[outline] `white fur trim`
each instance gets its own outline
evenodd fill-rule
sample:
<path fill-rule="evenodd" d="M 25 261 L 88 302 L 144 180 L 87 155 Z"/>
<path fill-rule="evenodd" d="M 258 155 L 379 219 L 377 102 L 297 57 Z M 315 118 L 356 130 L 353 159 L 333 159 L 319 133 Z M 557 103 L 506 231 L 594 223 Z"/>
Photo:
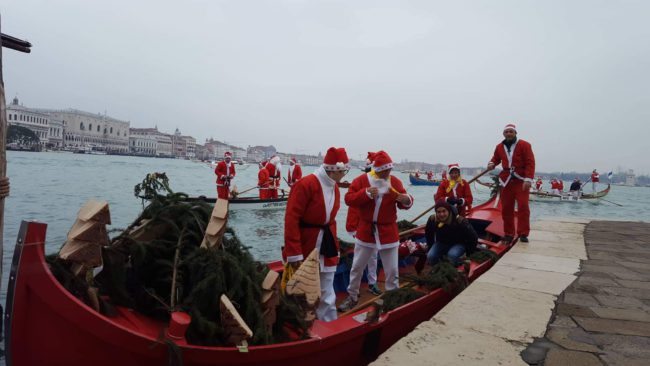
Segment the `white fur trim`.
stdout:
<path fill-rule="evenodd" d="M 336 164 L 322 164 L 323 168 L 327 171 L 340 171 L 349 170 L 350 168 L 349 164 L 341 162 L 337 162 Z"/>
<path fill-rule="evenodd" d="M 304 260 L 304 258 L 302 254 L 300 255 L 291 256 L 287 257 L 287 262 L 289 262 L 290 263 Z"/>
<path fill-rule="evenodd" d="M 374 167 L 373 169 L 375 172 L 379 172 L 384 171 L 390 169 L 391 169 L 395 166 L 394 165 L 392 162 L 378 167 Z"/>

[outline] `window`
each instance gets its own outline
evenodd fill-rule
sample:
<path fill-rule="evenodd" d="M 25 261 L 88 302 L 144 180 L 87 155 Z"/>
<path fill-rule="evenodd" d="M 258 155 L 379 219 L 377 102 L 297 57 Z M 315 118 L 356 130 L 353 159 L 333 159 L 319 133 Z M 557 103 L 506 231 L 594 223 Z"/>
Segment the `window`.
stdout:
<path fill-rule="evenodd" d="M 89 124 L 89 128 L 88 126 L 90 132 L 91 131 L 92 131 L 93 126 L 91 125 L 93 124 Z"/>
<path fill-rule="evenodd" d="M 84 124 L 82 121 L 80 124 L 80 130 L 84 130 L 85 129 Z"/>
<path fill-rule="evenodd" d="M 101 131 L 100 130 L 100 126 L 98 124 L 97 126 L 97 132 Z"/>
<path fill-rule="evenodd" d="M 110 130 L 110 134 L 113 134 L 113 129 L 111 126 Z"/>

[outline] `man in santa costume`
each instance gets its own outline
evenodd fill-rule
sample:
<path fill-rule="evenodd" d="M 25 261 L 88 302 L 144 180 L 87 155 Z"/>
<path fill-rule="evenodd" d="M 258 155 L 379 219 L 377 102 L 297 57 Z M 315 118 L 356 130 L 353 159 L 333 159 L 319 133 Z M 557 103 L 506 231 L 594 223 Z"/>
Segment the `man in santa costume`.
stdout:
<path fill-rule="evenodd" d="M 454 214 L 465 216 L 471 208 L 473 197 L 470 187 L 466 180 L 461 178 L 460 167 L 458 163 L 448 165 L 447 171 L 449 179 L 442 181 L 438 188 L 436 193 L 434 196 L 434 201 L 437 202 L 441 200 L 444 200 L 451 205 L 452 209 L 455 210 Z"/>
<path fill-rule="evenodd" d="M 264 160 L 259 163 L 260 169 L 258 173 L 258 177 L 259 199 L 269 199 L 271 196 L 269 187 L 270 175 L 268 170 L 266 167 L 268 161 Z"/>
<path fill-rule="evenodd" d="M 347 311 L 355 307 L 358 301 L 360 284 L 363 270 L 374 252 L 378 249 L 384 269 L 386 290 L 391 290 L 399 288 L 398 272 L 398 256 L 399 236 L 397 222 L 397 208 L 404 209 L 410 208 L 413 203 L 413 197 L 407 193 L 399 179 L 390 175 L 394 163 L 385 151 L 378 151 L 374 157 L 373 168 L 370 172 L 354 179 L 345 196 L 345 202 L 348 206 L 358 208 L 359 220 L 357 228 L 353 261 L 348 289 L 349 296 L 339 307 L 339 311 Z"/>
<path fill-rule="evenodd" d="M 336 319 L 337 315 L 335 303 L 336 299 L 333 284 L 336 269 L 339 259 L 339 244 L 337 238 L 336 215 L 340 206 L 340 192 L 337 184 L 349 170 L 348 159 L 345 149 L 330 147 L 327 152 L 322 165 L 312 174 L 306 176 L 294 185 L 288 200 L 285 216 L 285 245 L 283 251 L 283 256 L 290 265 L 297 269 L 305 258 L 316 248 L 320 255 L 320 280 L 321 292 L 320 301 L 316 311 L 318 319 L 325 321 L 331 321 Z"/>
<path fill-rule="evenodd" d="M 551 192 L 551 193 L 556 195 L 560 195 L 559 186 L 559 184 L 556 178 L 552 178 L 550 182 Z"/>
<path fill-rule="evenodd" d="M 541 188 L 543 184 L 542 178 L 539 176 L 538 176 L 535 184 L 535 188 L 538 192 L 541 191 Z"/>
<path fill-rule="evenodd" d="M 505 245 L 509 244 L 517 233 L 521 242 L 527 243 L 530 227 L 529 193 L 535 171 L 535 160 L 531 145 L 526 141 L 517 138 L 517 132 L 515 124 L 507 124 L 503 131 L 504 140 L 496 146 L 493 156 L 487 166 L 487 170 L 493 170 L 497 164 L 502 164 L 502 170 L 498 177 L 501 188 L 502 216 L 504 223 L 504 236 L 500 243 Z M 514 212 L 515 200 L 517 204 L 517 227 L 515 232 Z"/>
<path fill-rule="evenodd" d="M 224 152 L 224 160 L 220 161 L 217 165 L 215 169 L 215 173 L 217 176 L 216 184 L 217 182 L 217 188 L 218 198 L 225 199 L 229 199 L 231 181 L 236 175 L 234 162 L 232 164 L 232 154 L 229 152 Z"/>
<path fill-rule="evenodd" d="M 294 157 L 290 159 L 289 163 L 289 167 L 287 180 L 287 184 L 291 187 L 299 180 L 302 178 L 302 172 L 301 167 L 297 162 L 295 158 L 296 157 Z"/>
<path fill-rule="evenodd" d="M 592 172 L 591 177 L 592 187 L 592 191 L 595 192 L 597 183 L 599 183 L 599 174 L 595 168 Z"/>
<path fill-rule="evenodd" d="M 281 170 L 282 166 L 280 157 L 276 156 L 272 156 L 266 165 L 266 169 L 268 170 L 269 174 L 268 188 L 269 194 L 269 198 L 278 198 L 278 188 L 280 187 L 281 177 Z"/>
<path fill-rule="evenodd" d="M 380 295 L 382 292 L 377 284 L 377 270 L 378 250 L 376 249 L 369 259 L 367 267 L 368 273 L 367 277 L 368 279 L 368 290 L 374 295 Z M 358 207 L 349 206 L 346 221 L 346 232 L 354 238 L 356 238 L 356 233 L 359 221 Z M 374 158 L 376 153 L 372 152 L 368 152 L 363 176 L 364 176 L 371 171 Z"/>
<path fill-rule="evenodd" d="M 433 179 L 433 172 L 431 171 L 427 171 L 427 180 L 432 181 Z"/>

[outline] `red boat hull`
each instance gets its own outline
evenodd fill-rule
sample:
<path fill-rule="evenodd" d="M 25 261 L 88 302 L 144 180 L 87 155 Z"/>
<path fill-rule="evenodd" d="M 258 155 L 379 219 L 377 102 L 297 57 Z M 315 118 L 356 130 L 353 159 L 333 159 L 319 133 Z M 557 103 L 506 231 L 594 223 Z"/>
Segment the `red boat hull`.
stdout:
<path fill-rule="evenodd" d="M 311 330 L 312 337 L 307 340 L 263 346 L 250 346 L 247 352 L 240 352 L 236 347 L 206 347 L 189 345 L 183 340 L 173 342 L 178 347 L 170 347 L 171 340 L 165 338 L 166 325 L 124 308 L 118 308 L 119 316 L 109 318 L 98 313 L 69 293 L 52 275 L 44 259 L 45 223 L 23 222 L 14 257 L 7 302 L 6 333 L 7 365 L 17 366 L 30 365 L 54 365 L 132 366 L 168 364 L 170 358 L 181 357 L 185 366 L 216 365 L 281 365 L 294 364 L 317 365 L 364 365 L 372 361 L 421 322 L 429 319 L 450 301 L 454 295 L 438 289 L 415 301 L 382 315 L 379 322 L 372 324 L 348 315 L 330 323 L 316 321 Z M 477 219 L 489 221 L 487 231 L 499 230 L 500 212 L 498 208 L 477 206 L 474 210 Z M 470 282 L 486 271 L 493 263 L 486 262 L 479 265 L 472 263 Z M 358 312 L 364 320 L 366 309 Z M 501 255 L 507 248 L 495 250 Z"/>

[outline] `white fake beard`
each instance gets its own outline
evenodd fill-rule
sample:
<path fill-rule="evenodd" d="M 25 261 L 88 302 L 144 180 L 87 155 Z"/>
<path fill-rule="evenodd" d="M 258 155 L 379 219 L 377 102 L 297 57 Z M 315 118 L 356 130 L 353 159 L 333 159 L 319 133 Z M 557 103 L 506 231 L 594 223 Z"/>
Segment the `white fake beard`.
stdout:
<path fill-rule="evenodd" d="M 388 180 L 384 179 L 374 179 L 373 184 L 374 187 L 378 188 L 378 194 L 383 195 L 387 193 L 389 189 L 389 184 Z"/>

